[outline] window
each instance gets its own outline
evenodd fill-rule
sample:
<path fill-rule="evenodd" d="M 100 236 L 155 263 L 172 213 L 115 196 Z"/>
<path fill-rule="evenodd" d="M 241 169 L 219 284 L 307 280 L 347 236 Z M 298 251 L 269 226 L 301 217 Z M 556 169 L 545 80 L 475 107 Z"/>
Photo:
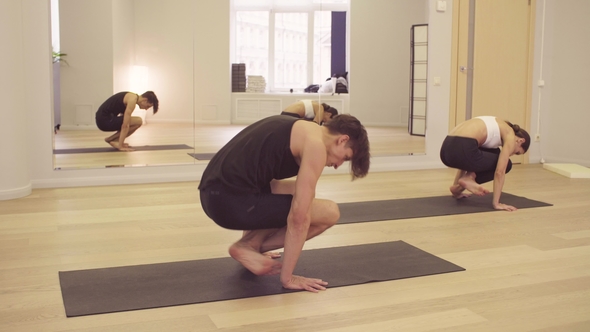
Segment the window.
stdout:
<path fill-rule="evenodd" d="M 234 39 L 232 63 L 246 63 L 246 75 L 259 75 L 265 77 L 266 91 L 277 92 L 285 92 L 291 90 L 300 91 L 312 84 L 321 84 L 334 73 L 346 71 L 345 65 L 346 53 L 344 46 L 332 49 L 332 40 L 333 28 L 332 19 L 334 11 L 345 15 L 348 9 L 348 0 L 300 0 L 296 1 L 276 0 L 233 0 L 232 13 Z M 343 35 L 341 39 L 345 40 L 346 29 L 344 24 L 335 33 Z M 332 68 L 335 58 L 339 59 L 337 62 L 341 68 Z"/>

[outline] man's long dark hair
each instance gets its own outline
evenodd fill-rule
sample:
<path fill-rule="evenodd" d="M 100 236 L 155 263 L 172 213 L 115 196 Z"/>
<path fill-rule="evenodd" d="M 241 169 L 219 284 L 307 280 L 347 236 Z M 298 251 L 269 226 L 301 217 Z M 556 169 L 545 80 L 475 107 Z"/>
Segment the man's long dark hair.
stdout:
<path fill-rule="evenodd" d="M 147 91 L 141 95 L 143 97 L 147 99 L 149 103 L 153 105 L 153 114 L 156 114 L 158 110 L 159 106 L 159 102 L 157 97 L 153 91 Z"/>
<path fill-rule="evenodd" d="M 353 179 L 365 177 L 368 172 L 370 165 L 370 147 L 367 133 L 364 127 L 356 117 L 348 114 L 342 114 L 332 117 L 332 120 L 324 125 L 328 129 L 330 133 L 335 135 L 339 134 L 344 135 L 348 135 L 350 138 L 349 142 L 347 143 L 353 152 L 351 160 L 351 170 Z"/>

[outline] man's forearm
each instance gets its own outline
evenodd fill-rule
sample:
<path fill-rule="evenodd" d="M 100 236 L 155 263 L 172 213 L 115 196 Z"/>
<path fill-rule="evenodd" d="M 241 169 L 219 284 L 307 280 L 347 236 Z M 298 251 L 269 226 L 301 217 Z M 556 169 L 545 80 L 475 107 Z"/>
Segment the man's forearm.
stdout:
<path fill-rule="evenodd" d="M 288 224 L 285 236 L 284 253 L 283 262 L 280 279 L 283 284 L 287 284 L 290 280 L 306 240 L 309 227 L 309 222 L 308 222 L 298 227 Z"/>
<path fill-rule="evenodd" d="M 129 126 L 123 126 L 120 133 L 119 140 L 119 148 L 122 148 L 125 140 L 129 131 Z"/>

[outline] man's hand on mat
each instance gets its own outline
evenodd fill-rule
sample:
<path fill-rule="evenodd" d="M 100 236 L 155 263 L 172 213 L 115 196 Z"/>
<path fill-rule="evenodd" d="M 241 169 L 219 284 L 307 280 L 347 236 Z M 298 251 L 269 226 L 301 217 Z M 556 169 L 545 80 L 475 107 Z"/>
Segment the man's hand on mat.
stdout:
<path fill-rule="evenodd" d="M 120 151 L 128 152 L 133 151 L 135 151 L 126 143 L 124 143 L 122 147 L 119 147 L 119 146 L 118 142 L 112 141 L 107 142 L 107 143 L 116 149 Z"/>
<path fill-rule="evenodd" d="M 494 204 L 494 208 L 498 210 L 515 211 L 517 210 L 517 208 L 513 206 L 501 203 L 497 203 L 499 204 Z"/>
<path fill-rule="evenodd" d="M 123 143 L 123 144 L 122 148 L 119 148 L 120 151 L 125 151 L 127 152 L 132 151 L 136 151 L 127 143 Z"/>
<path fill-rule="evenodd" d="M 287 284 L 283 283 L 283 287 L 287 289 L 301 290 L 305 290 L 316 293 L 320 290 L 325 290 L 328 283 L 320 279 L 308 278 L 300 276 L 293 275 Z"/>

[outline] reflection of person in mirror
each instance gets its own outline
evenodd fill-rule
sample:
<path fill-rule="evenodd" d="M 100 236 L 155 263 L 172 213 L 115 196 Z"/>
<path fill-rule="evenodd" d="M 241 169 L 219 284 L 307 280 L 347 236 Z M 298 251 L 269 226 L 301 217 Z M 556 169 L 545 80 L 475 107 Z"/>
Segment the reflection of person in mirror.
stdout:
<path fill-rule="evenodd" d="M 109 144 L 120 151 L 134 151 L 124 140 L 134 133 L 143 124 L 142 117 L 131 116 L 137 104 L 140 109 L 146 110 L 153 107 L 153 114 L 157 113 L 159 105 L 159 101 L 153 91 L 148 91 L 140 95 L 130 92 L 119 92 L 108 98 L 99 108 L 96 113 L 96 124 L 101 131 L 110 132 L 115 131 L 115 133 L 104 140 Z"/>
<path fill-rule="evenodd" d="M 308 100 L 302 100 L 290 105 L 284 109 L 281 115 L 285 115 L 311 120 L 321 125 L 322 124 L 329 122 L 332 117 L 338 115 L 338 110 L 325 103 L 320 103 L 316 101 Z"/>
<path fill-rule="evenodd" d="M 521 155 L 527 152 L 530 145 L 530 135 L 518 125 L 490 116 L 482 116 L 465 121 L 453 129 L 443 142 L 440 153 L 441 160 L 446 166 L 458 169 L 456 176 L 450 190 L 453 196 L 458 199 L 470 196 L 472 194 L 480 196 L 486 195 L 490 191 L 480 185 L 493 180 L 493 197 L 492 202 L 494 209 L 512 211 L 517 209 L 512 206 L 500 203 L 500 198 L 506 174 L 511 170 L 512 164 L 509 158 L 513 155 Z"/>
<path fill-rule="evenodd" d="M 340 217 L 338 205 L 333 201 L 316 198 L 316 186 L 324 167 L 338 168 L 346 161 L 350 161 L 350 170 L 353 179 L 364 177 L 368 172 L 370 164 L 369 143 L 366 130 L 355 117 L 345 114 L 336 116 L 324 126 L 297 118 L 279 115 L 268 117 L 246 127 L 216 153 L 205 169 L 199 185 L 201 205 L 208 216 L 225 229 L 244 230 L 241 239 L 229 247 L 229 254 L 255 275 L 280 275 L 280 280 L 284 288 L 317 292 L 325 289 L 326 281 L 294 275 L 294 270 L 305 242 L 336 224 Z M 283 262 L 273 259 L 279 255 L 270 251 L 284 247 Z"/>

